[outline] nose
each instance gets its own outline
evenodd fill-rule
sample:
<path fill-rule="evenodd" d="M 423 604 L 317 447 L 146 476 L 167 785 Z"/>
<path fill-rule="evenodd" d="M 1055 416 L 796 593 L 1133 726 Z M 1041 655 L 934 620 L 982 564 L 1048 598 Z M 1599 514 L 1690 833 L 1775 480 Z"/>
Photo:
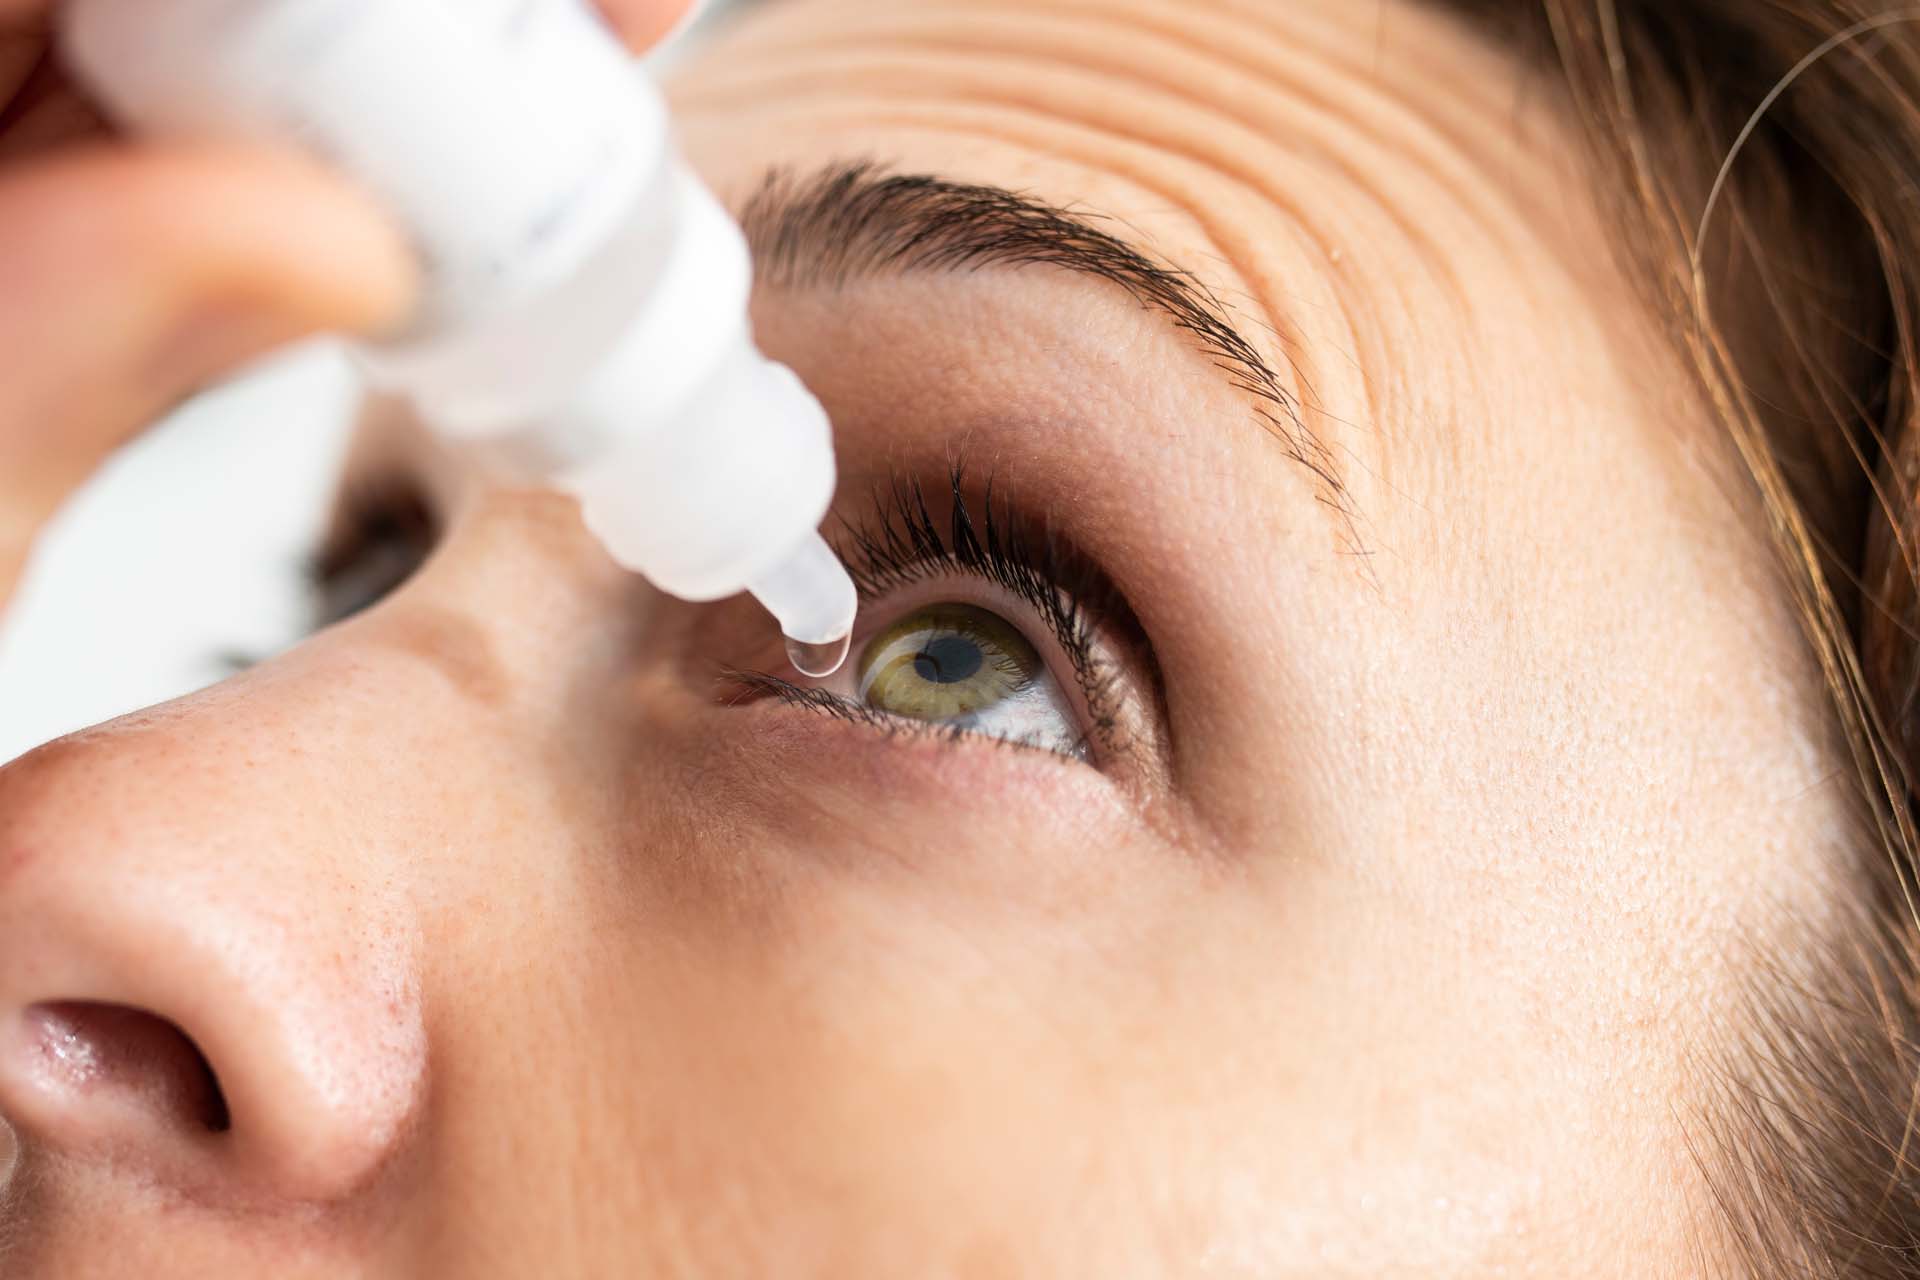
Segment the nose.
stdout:
<path fill-rule="evenodd" d="M 392 890 L 332 846 L 325 788 L 303 788 L 310 798 L 262 796 L 262 789 L 286 788 L 286 770 L 261 767 L 278 745 L 271 726 L 248 725 L 214 736 L 204 731 L 208 710 L 190 700 L 53 744 L 0 769 L 0 1116 L 15 1129 L 23 1160 L 55 1155 L 62 1166 L 171 1190 L 196 1200 L 337 1202 L 373 1182 L 405 1140 L 420 1099 L 426 1055 L 417 978 L 405 919 Z"/>

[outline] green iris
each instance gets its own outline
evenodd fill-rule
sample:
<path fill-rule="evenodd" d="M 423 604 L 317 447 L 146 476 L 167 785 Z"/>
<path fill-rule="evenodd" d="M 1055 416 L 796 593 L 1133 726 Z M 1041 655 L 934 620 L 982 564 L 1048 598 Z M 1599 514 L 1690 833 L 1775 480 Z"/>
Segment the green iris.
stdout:
<path fill-rule="evenodd" d="M 1043 669 L 1042 660 L 1021 634 L 997 615 L 973 606 L 943 602 L 912 611 L 874 637 L 864 648 L 859 667 L 859 696 L 878 711 L 924 721 L 952 721 L 975 715 L 1029 690 Z"/>

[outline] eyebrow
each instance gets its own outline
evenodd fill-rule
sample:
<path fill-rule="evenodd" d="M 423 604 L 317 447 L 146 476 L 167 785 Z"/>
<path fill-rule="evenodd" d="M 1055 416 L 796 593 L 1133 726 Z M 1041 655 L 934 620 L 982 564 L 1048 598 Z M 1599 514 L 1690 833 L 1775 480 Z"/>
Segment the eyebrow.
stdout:
<path fill-rule="evenodd" d="M 1191 339 L 1251 402 L 1256 416 L 1292 458 L 1313 473 L 1319 501 L 1337 511 L 1350 534 L 1354 533 L 1348 493 L 1330 451 L 1302 419 L 1297 399 L 1259 349 L 1233 322 L 1229 308 L 1193 274 L 1160 262 L 1094 223 L 1094 217 L 1006 188 L 955 182 L 929 175 L 892 173 L 870 162 L 829 166 L 802 179 L 785 170 L 770 171 L 741 214 L 759 281 L 778 287 L 835 289 L 875 275 L 1041 266 L 1065 269 L 1117 286 L 1141 306 L 1160 312 Z"/>

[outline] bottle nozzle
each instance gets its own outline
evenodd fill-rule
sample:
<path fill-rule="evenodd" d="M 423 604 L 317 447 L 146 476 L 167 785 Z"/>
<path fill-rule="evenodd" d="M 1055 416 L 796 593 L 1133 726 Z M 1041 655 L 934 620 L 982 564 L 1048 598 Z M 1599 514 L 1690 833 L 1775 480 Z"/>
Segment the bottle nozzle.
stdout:
<path fill-rule="evenodd" d="M 800 673 L 817 678 L 834 674 L 847 658 L 858 599 L 853 582 L 833 550 L 817 532 L 811 532 L 785 559 L 749 582 L 747 588 L 778 621 L 785 636 L 789 658 Z"/>

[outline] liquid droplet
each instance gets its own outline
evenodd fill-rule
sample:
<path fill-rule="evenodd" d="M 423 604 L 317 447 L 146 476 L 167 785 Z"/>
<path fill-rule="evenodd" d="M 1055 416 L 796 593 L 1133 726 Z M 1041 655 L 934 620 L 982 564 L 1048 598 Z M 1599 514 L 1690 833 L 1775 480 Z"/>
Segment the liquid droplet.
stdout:
<path fill-rule="evenodd" d="M 785 638 L 788 657 L 797 671 L 812 678 L 824 678 L 836 672 L 846 660 L 850 647 L 850 635 L 844 635 L 836 640 L 818 644 L 800 641 L 790 637 Z"/>

